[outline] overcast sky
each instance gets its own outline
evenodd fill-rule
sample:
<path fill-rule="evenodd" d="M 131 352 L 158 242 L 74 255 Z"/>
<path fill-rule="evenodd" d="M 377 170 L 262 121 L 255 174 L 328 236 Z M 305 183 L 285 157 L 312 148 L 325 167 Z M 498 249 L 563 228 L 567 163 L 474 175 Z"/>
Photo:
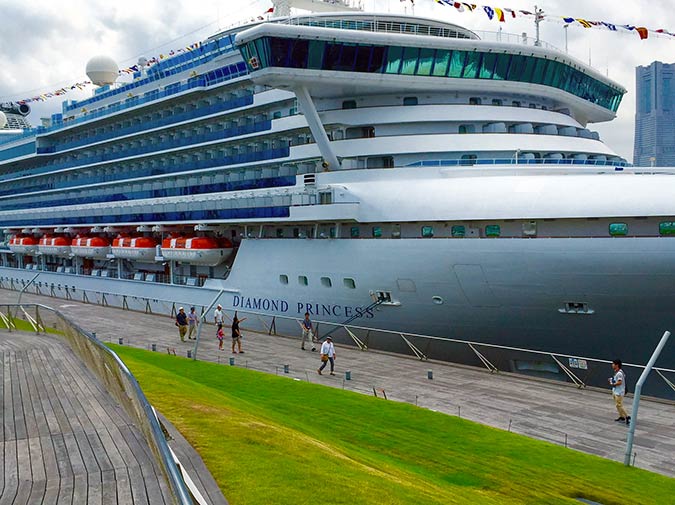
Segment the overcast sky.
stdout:
<path fill-rule="evenodd" d="M 149 58 L 203 39 L 223 28 L 262 14 L 272 5 L 271 0 L 136 0 L 67 0 L 63 2 L 40 0 L 0 0 L 0 101 L 19 100 L 85 80 L 85 66 L 90 57 L 100 54 L 112 56 L 121 67 L 131 66 L 141 55 Z M 657 60 L 667 63 L 675 62 L 675 37 L 664 36 L 641 41 L 637 35 L 583 28 L 579 25 L 568 27 L 568 47 L 571 55 L 593 66 L 628 89 L 616 119 L 609 123 L 588 125 L 600 132 L 602 139 L 623 157 L 632 160 L 635 101 L 635 67 Z M 624 0 L 610 2 L 606 0 L 538 0 L 537 4 L 549 17 L 541 25 L 541 38 L 564 51 L 565 33 L 561 16 L 675 31 L 675 10 L 670 0 Z M 483 12 L 461 13 L 452 8 L 439 5 L 432 0 L 415 0 L 415 14 L 456 23 L 473 30 L 497 31 L 501 27 L 507 33 L 535 35 L 531 17 L 507 18 L 505 23 L 489 21 Z M 91 88 L 34 105 L 30 120 L 35 125 L 39 124 L 39 118 L 60 111 L 62 98 L 83 98 L 91 95 Z M 363 0 L 367 8 L 385 12 L 411 12 L 411 3 L 397 0 Z M 480 1 L 479 5 L 533 10 L 534 4 L 522 0 Z"/>

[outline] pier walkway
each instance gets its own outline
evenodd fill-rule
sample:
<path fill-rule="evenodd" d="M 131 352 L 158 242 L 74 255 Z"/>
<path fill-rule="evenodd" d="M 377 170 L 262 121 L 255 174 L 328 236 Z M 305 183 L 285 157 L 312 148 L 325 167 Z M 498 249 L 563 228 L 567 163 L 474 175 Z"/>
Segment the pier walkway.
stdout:
<path fill-rule="evenodd" d="M 390 400 L 406 402 L 557 444 L 617 461 L 623 462 L 627 431 L 626 424 L 613 422 L 617 415 L 609 391 L 590 388 L 580 390 L 569 384 L 533 379 L 506 373 L 490 374 L 487 370 L 435 361 L 423 362 L 411 357 L 337 346 L 336 376 L 316 374 L 319 358 L 316 352 L 300 351 L 300 340 L 246 331 L 246 321 L 242 324 L 245 355 L 233 355 L 229 350 L 218 352 L 214 325 L 204 325 L 198 358 L 228 365 L 232 356 L 238 366 L 284 375 L 284 365 L 288 365 L 289 377 L 369 394 L 385 395 Z M 171 315 L 152 315 L 37 295 L 23 294 L 23 303 L 40 303 L 60 310 L 86 329 L 95 332 L 99 339 L 117 343 L 119 337 L 124 338 L 124 344 L 149 349 L 153 343 L 161 353 L 172 347 L 178 355 L 186 356 L 195 341 L 181 343 Z M 635 466 L 675 478 L 675 404 L 664 402 L 642 400 L 633 448 Z M 0 303 L 16 303 L 17 295 L 15 291 L 0 290 Z M 345 370 L 351 371 L 351 380 L 345 380 Z M 433 371 L 433 379 L 428 379 L 428 370 Z"/>
<path fill-rule="evenodd" d="M 143 436 L 123 410 L 67 345 L 56 336 L 15 332 L 0 334 L 0 392 L 3 427 L 1 437 L 3 453 L 0 463 L 0 504 L 108 504 L 172 503 L 168 486 Z"/>

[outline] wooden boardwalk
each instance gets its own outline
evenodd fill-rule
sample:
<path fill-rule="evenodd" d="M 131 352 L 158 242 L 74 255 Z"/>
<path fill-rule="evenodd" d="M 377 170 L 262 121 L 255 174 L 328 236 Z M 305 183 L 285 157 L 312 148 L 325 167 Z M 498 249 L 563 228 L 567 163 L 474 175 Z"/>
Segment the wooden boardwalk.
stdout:
<path fill-rule="evenodd" d="M 337 346 L 336 376 L 318 375 L 315 370 L 319 364 L 317 353 L 301 351 L 298 337 L 288 338 L 250 332 L 247 327 L 248 321 L 243 323 L 245 355 L 233 355 L 228 351 L 218 352 L 213 324 L 205 327 L 198 355 L 200 360 L 210 360 L 228 366 L 230 357 L 235 357 L 235 365 L 283 375 L 283 365 L 289 365 L 289 377 L 373 395 L 373 390 L 383 389 L 389 399 L 411 403 L 531 437 L 567 446 L 573 449 L 623 462 L 627 430 L 625 425 L 613 421 L 616 415 L 609 390 L 590 389 L 580 390 L 568 384 L 531 379 L 506 373 L 492 374 L 483 369 L 438 362 L 421 362 L 414 358 L 373 351 L 361 352 L 351 347 Z M 124 337 L 124 344 L 149 349 L 154 342 L 161 353 L 171 346 L 182 357 L 194 346 L 193 342 L 180 343 L 171 315 L 150 315 L 24 293 L 24 303 L 41 303 L 62 311 L 83 327 L 96 333 L 101 340 L 116 342 L 119 337 Z M 642 400 L 634 443 L 635 463 L 638 467 L 675 477 L 675 404 Z M 0 290 L 0 303 L 13 303 L 16 299 L 16 292 Z M 351 370 L 351 380 L 345 380 L 344 370 Z M 427 379 L 427 370 L 433 370 L 433 380 Z M 672 343 L 664 352 L 672 352 Z"/>
<path fill-rule="evenodd" d="M 14 332 L 0 332 L 0 400 L 2 404 L 2 454 L 0 458 L 0 505 L 47 504 L 148 504 L 171 503 L 168 487 L 144 439 L 123 410 L 103 388 L 98 380 L 58 337 Z"/>

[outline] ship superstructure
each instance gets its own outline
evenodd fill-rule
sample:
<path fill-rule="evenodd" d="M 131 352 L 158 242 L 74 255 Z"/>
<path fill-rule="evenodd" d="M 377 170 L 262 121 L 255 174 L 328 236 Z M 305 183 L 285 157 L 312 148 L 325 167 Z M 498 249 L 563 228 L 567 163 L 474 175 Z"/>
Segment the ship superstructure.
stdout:
<path fill-rule="evenodd" d="M 276 18 L 214 35 L 195 49 L 138 72 L 131 83 L 100 88 L 90 99 L 66 103 L 49 125 L 0 140 L 0 221 L 8 247 L 2 254 L 1 279 L 23 280 L 40 271 L 40 281 L 85 288 L 104 283 L 110 293 L 141 295 L 188 293 L 194 302 L 206 305 L 219 292 L 226 308 L 294 316 L 309 311 L 316 319 L 338 323 L 356 319 L 360 325 L 604 357 L 634 352 L 634 338 L 658 339 L 660 329 L 674 321 L 675 239 L 672 169 L 635 169 L 602 142 L 588 124 L 613 119 L 626 89 L 585 65 L 552 48 L 524 40 L 519 45 L 487 40 L 460 26 L 418 17 L 357 12 L 329 13 Z M 427 354 L 448 358 L 440 343 Z M 384 339 L 371 345 L 399 349 Z M 535 366 L 513 360 L 509 368 Z M 632 359 L 645 360 L 648 346 Z"/>

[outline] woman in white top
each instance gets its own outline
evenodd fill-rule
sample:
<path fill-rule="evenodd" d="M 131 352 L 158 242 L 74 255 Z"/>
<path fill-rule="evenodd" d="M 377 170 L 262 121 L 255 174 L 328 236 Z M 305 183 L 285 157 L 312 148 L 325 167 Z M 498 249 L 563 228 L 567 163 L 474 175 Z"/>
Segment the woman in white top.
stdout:
<path fill-rule="evenodd" d="M 330 362 L 330 375 L 335 375 L 334 370 L 334 362 L 336 357 L 335 350 L 332 339 L 329 335 L 322 344 L 320 352 L 321 354 L 321 359 L 322 363 L 319 369 L 317 370 L 319 375 L 321 375 L 323 370 L 328 362 Z"/>

